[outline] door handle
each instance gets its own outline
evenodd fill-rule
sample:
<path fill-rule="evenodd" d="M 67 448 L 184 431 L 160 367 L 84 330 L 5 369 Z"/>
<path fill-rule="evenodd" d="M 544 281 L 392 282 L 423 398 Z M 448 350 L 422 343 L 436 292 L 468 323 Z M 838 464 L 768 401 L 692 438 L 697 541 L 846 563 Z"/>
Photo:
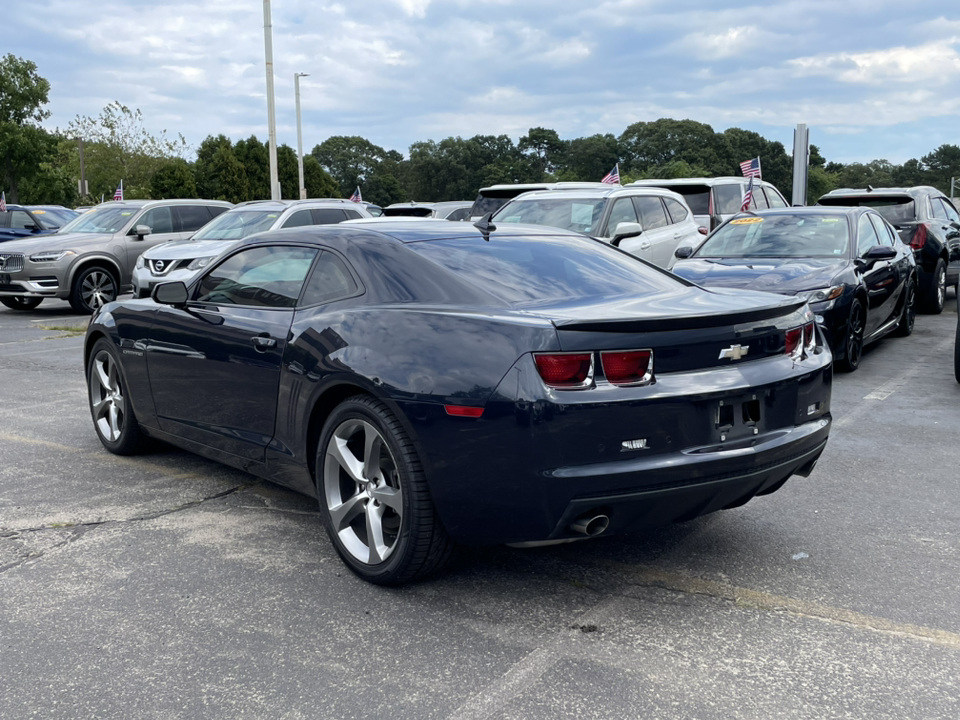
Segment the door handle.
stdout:
<path fill-rule="evenodd" d="M 647 250 L 651 247 L 650 243 L 645 241 L 646 242 L 642 242 L 639 246 L 641 250 Z"/>
<path fill-rule="evenodd" d="M 253 336 L 251 339 L 255 347 L 259 351 L 264 351 L 269 348 L 275 347 L 277 343 L 276 339 L 268 336 L 261 336 Z"/>

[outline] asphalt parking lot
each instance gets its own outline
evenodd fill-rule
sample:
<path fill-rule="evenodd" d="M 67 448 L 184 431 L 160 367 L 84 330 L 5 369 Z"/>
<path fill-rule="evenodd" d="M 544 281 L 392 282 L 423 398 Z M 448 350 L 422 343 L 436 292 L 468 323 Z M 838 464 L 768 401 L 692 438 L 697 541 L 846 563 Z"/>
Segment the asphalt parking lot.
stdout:
<path fill-rule="evenodd" d="M 102 449 L 91 426 L 81 365 L 83 319 L 57 301 L 20 314 L 0 308 L 0 717 L 5 718 L 550 718 L 955 718 L 960 716 L 960 482 L 960 387 L 952 377 L 956 305 L 951 296 L 943 316 L 919 315 L 912 338 L 887 338 L 866 351 L 860 371 L 834 378 L 832 438 L 815 473 L 741 508 L 645 533 L 535 550 L 498 547 L 467 550 L 454 568 L 439 578 L 401 589 L 380 589 L 356 579 L 335 557 L 310 499 L 172 448 L 134 458 L 116 458 Z"/>

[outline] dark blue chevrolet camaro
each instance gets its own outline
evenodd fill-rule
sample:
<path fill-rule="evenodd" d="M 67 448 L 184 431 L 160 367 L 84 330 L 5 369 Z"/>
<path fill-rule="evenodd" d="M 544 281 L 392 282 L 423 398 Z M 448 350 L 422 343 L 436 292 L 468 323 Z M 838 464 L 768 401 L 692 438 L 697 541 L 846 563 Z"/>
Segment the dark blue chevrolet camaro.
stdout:
<path fill-rule="evenodd" d="M 110 303 L 93 317 L 86 336 L 85 360 L 92 417 L 100 440 L 111 453 L 136 453 L 148 437 L 163 440 L 317 497 L 331 541 L 349 568 L 368 581 L 385 584 L 409 581 L 441 568 L 455 543 L 524 543 L 573 539 L 689 519 L 776 491 L 792 474 L 808 475 L 824 448 L 830 428 L 831 356 L 804 301 L 779 295 L 702 289 L 591 238 L 550 228 L 513 225 L 505 228 L 425 221 L 370 222 L 292 229 L 253 236 L 230 250 L 190 285 L 167 283 L 156 287 L 153 298 Z"/>

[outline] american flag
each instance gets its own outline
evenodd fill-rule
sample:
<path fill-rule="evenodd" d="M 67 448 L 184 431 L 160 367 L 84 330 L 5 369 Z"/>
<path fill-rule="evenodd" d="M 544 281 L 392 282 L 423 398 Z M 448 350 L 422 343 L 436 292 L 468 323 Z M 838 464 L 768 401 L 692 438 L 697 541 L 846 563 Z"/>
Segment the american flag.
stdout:
<path fill-rule="evenodd" d="M 349 200 L 353 202 L 358 203 L 362 202 L 362 198 L 361 191 L 358 185 L 354 193 L 350 196 Z"/>
<path fill-rule="evenodd" d="M 117 200 L 122 201 L 123 199 L 123 192 L 122 179 L 120 184 L 114 194 L 113 200 Z"/>
<path fill-rule="evenodd" d="M 752 176 L 751 176 L 745 193 L 744 194 L 742 203 L 740 209 L 741 212 L 744 212 L 748 210 L 750 205 L 751 205 L 753 192 L 753 185 L 754 181 Z"/>
<path fill-rule="evenodd" d="M 601 181 L 602 183 L 611 184 L 620 184 L 619 163 L 617 163 L 614 168 L 603 177 Z"/>
<path fill-rule="evenodd" d="M 0 212 L 7 212 L 7 208 L 5 198 L 5 191 L 0 194 Z"/>
<path fill-rule="evenodd" d="M 740 163 L 740 168 L 744 177 L 755 177 L 759 178 L 762 177 L 761 170 L 760 158 L 759 157 L 746 161 Z"/>

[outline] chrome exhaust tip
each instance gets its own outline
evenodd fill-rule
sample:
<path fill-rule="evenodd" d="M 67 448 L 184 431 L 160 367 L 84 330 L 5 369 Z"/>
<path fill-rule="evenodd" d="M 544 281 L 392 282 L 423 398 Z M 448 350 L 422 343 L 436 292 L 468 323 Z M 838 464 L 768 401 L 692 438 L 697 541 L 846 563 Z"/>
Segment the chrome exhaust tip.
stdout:
<path fill-rule="evenodd" d="M 571 530 L 580 534 L 590 537 L 594 537 L 599 535 L 606 531 L 609 526 L 609 517 L 602 514 L 591 516 L 586 516 L 577 520 L 569 526 Z"/>

